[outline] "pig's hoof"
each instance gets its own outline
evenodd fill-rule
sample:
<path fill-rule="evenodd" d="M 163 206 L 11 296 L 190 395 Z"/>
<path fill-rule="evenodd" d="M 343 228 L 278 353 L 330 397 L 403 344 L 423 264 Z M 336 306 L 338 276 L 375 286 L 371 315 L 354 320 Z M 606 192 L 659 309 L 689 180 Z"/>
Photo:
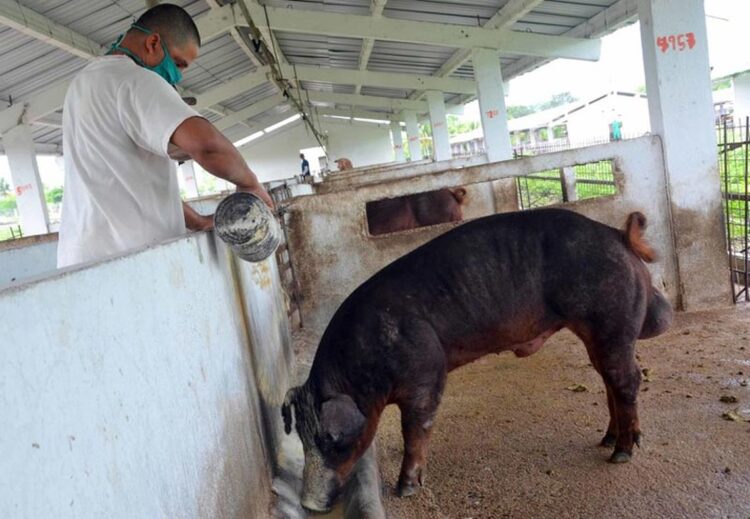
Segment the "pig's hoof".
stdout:
<path fill-rule="evenodd" d="M 609 432 L 605 434 L 600 443 L 600 446 L 605 447 L 612 448 L 615 446 L 616 440 L 616 435 Z"/>
<path fill-rule="evenodd" d="M 631 454 L 623 451 L 615 451 L 612 455 L 609 460 L 610 463 L 617 464 L 625 463 L 629 462 L 631 458 Z"/>
<path fill-rule="evenodd" d="M 639 432 L 634 434 L 634 444 L 640 448 L 641 448 L 642 439 L 643 437 L 642 433 Z"/>
<path fill-rule="evenodd" d="M 399 483 L 397 490 L 398 496 L 403 498 L 412 496 L 416 494 L 419 490 L 419 486 L 413 483 Z"/>

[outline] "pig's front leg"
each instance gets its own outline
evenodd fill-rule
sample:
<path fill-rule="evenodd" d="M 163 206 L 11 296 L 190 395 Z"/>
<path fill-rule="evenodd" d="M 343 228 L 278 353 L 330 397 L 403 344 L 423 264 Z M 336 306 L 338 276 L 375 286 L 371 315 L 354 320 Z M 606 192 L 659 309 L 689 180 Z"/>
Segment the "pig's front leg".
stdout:
<path fill-rule="evenodd" d="M 426 462 L 428 446 L 437 410 L 445 383 L 445 372 L 440 372 L 440 379 L 430 386 L 426 387 L 423 386 L 416 391 L 417 395 L 405 402 L 399 403 L 401 413 L 402 429 L 404 444 L 404 455 L 397 488 L 397 492 L 400 497 L 407 497 L 415 494 L 424 483 Z"/>

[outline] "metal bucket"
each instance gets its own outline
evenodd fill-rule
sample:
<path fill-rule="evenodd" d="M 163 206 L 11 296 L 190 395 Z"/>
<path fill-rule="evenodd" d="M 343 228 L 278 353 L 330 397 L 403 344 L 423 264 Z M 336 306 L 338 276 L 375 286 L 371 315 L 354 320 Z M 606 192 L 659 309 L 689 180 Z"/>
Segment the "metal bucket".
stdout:
<path fill-rule="evenodd" d="M 220 203 L 214 215 L 214 224 L 216 233 L 226 243 L 243 259 L 252 262 L 259 262 L 264 260 L 274 253 L 279 244 L 281 231 L 278 222 L 270 210 L 260 198 L 250 193 L 239 192 L 229 196 Z"/>

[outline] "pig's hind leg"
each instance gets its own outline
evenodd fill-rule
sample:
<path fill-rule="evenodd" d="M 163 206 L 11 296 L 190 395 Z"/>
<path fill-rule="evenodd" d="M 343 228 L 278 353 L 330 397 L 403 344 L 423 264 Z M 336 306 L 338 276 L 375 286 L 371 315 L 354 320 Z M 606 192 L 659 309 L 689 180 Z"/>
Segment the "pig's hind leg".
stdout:
<path fill-rule="evenodd" d="M 634 443 L 640 445 L 641 434 L 637 410 L 637 397 L 641 380 L 641 373 L 635 359 L 635 338 L 629 339 L 611 336 L 604 338 L 593 338 L 586 341 L 587 350 L 593 365 L 602 377 L 607 391 L 610 420 L 607 432 L 601 442 L 602 446 L 614 446 L 614 451 L 609 460 L 614 463 L 623 463 L 631 460 Z"/>

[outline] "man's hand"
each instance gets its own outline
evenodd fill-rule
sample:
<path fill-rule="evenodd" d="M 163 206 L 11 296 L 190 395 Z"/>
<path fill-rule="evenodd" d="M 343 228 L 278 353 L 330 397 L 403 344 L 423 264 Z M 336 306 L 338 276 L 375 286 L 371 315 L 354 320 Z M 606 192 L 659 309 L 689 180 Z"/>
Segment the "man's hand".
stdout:
<path fill-rule="evenodd" d="M 190 207 L 187 203 L 183 202 L 183 210 L 186 227 L 190 230 L 196 232 L 205 231 L 209 231 L 214 229 L 213 215 L 208 216 L 200 214 Z"/>
<path fill-rule="evenodd" d="M 207 120 L 201 117 L 191 117 L 182 122 L 175 131 L 171 139 L 171 143 L 180 148 L 212 175 L 219 177 L 235 184 L 239 191 L 249 192 L 257 195 L 273 210 L 273 203 L 270 197 L 266 192 L 239 152 L 227 138 Z"/>
<path fill-rule="evenodd" d="M 272 211 L 274 208 L 274 202 L 270 196 L 263 187 L 259 185 L 259 186 L 247 188 L 243 188 L 238 186 L 237 191 L 240 192 L 245 192 L 253 194 L 261 198 Z"/>

